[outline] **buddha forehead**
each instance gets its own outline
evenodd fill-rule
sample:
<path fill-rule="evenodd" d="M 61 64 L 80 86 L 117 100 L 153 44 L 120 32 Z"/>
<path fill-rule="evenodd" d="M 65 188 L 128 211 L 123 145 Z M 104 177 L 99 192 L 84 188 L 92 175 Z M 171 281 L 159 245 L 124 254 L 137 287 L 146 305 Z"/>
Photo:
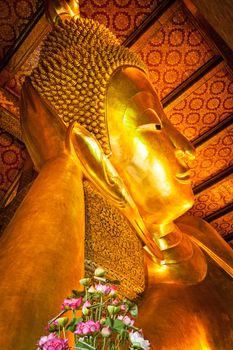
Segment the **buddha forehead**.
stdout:
<path fill-rule="evenodd" d="M 106 111 L 106 92 L 112 76 L 119 67 L 128 66 L 133 66 L 146 71 L 145 66 L 136 55 L 120 45 L 114 35 L 107 29 L 92 20 L 77 18 L 56 25 L 44 43 L 40 56 L 38 67 L 34 70 L 31 76 L 32 83 L 39 93 L 54 107 L 66 126 L 75 121 L 83 125 L 88 131 L 92 133 L 99 142 L 105 153 L 109 154 L 110 150 Z"/>

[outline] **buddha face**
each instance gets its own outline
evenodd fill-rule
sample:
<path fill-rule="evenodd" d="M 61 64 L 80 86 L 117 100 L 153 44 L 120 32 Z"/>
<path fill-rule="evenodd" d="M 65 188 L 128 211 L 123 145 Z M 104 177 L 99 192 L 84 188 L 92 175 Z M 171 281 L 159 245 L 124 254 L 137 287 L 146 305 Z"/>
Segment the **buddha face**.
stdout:
<path fill-rule="evenodd" d="M 153 87 L 145 74 L 137 68 L 127 67 L 117 71 L 111 79 L 107 92 L 107 118 L 111 152 L 110 160 L 120 175 L 130 194 L 134 200 L 146 225 L 164 225 L 168 224 L 188 210 L 193 204 L 194 197 L 192 192 L 189 171 L 186 161 L 194 158 L 194 150 L 188 140 L 174 128 L 167 118 L 163 110 Z"/>

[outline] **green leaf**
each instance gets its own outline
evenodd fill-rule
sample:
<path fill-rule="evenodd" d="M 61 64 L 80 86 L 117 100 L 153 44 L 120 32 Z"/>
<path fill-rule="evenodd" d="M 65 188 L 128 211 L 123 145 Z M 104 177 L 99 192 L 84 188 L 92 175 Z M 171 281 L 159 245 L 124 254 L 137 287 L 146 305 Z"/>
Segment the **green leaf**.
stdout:
<path fill-rule="evenodd" d="M 112 329 L 113 325 L 113 320 L 111 318 L 107 317 L 104 323 L 106 327 L 107 326 L 110 326 Z"/>
<path fill-rule="evenodd" d="M 76 349 L 80 349 L 81 350 L 85 349 L 90 350 L 97 350 L 97 349 L 89 344 L 86 344 L 88 343 L 82 341 L 78 341 L 78 343 L 76 345 Z"/>
<path fill-rule="evenodd" d="M 122 329 L 126 328 L 125 327 L 125 324 L 120 320 L 119 319 L 115 319 L 113 323 L 113 327 L 112 325 L 113 330 L 114 330 L 119 333 L 121 333 Z"/>
<path fill-rule="evenodd" d="M 128 339 L 129 338 L 129 334 L 128 330 L 127 330 L 123 328 L 120 333 L 122 337 L 126 337 Z"/>

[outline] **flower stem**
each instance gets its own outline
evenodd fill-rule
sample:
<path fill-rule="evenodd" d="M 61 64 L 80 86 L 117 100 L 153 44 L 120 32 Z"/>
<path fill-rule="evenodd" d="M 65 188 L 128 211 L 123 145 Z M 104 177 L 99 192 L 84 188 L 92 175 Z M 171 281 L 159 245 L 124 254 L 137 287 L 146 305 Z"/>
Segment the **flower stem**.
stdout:
<path fill-rule="evenodd" d="M 102 309 L 103 303 L 103 297 L 101 294 L 100 303 L 99 311 L 98 320 L 102 319 L 101 318 Z"/>
<path fill-rule="evenodd" d="M 104 337 L 103 341 L 102 350 L 105 350 L 106 342 L 106 338 Z"/>
<path fill-rule="evenodd" d="M 65 327 L 62 327 L 64 339 L 66 338 L 66 334 Z"/>
<path fill-rule="evenodd" d="M 67 312 L 67 310 L 64 310 L 61 312 L 55 317 L 48 322 L 49 325 L 52 323 L 61 316 Z"/>

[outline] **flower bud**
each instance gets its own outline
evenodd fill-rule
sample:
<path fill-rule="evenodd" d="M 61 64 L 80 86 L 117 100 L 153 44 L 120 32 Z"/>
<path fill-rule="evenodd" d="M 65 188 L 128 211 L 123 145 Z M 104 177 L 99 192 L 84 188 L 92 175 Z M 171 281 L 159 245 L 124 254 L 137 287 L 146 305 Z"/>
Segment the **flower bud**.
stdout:
<path fill-rule="evenodd" d="M 88 316 L 90 313 L 89 306 L 90 308 L 91 304 L 88 300 L 83 304 L 82 311 L 82 312 L 84 316 Z"/>
<path fill-rule="evenodd" d="M 58 318 L 57 320 L 58 324 L 62 327 L 66 327 L 65 326 L 68 322 L 69 321 L 68 317 L 61 317 L 63 318 Z"/>
<path fill-rule="evenodd" d="M 91 281 L 91 279 L 89 278 L 82 278 L 84 279 L 80 279 L 80 281 L 79 281 L 81 285 L 85 286 L 89 286 Z"/>
<path fill-rule="evenodd" d="M 103 329 L 101 331 L 102 336 L 105 337 L 109 337 L 111 335 L 112 331 L 110 327 L 111 326 L 105 326 L 107 327 L 103 327 Z"/>
<path fill-rule="evenodd" d="M 93 294 L 96 293 L 96 290 L 94 286 L 90 286 L 92 287 L 89 287 L 88 292 L 89 293 Z"/>
<path fill-rule="evenodd" d="M 82 313 L 84 316 L 88 316 L 90 314 L 90 310 L 88 308 L 84 308 L 82 309 Z"/>
<path fill-rule="evenodd" d="M 101 317 L 100 324 L 103 325 L 104 325 L 106 321 L 106 318 L 104 316 L 102 319 Z"/>
<path fill-rule="evenodd" d="M 58 324 L 53 323 L 48 326 L 48 331 L 53 333 L 54 332 L 58 331 L 59 329 L 59 328 Z"/>
<path fill-rule="evenodd" d="M 115 306 L 111 305 L 110 304 L 107 308 L 110 316 L 115 315 L 117 315 L 119 313 L 120 309 L 120 307 Z"/>
<path fill-rule="evenodd" d="M 114 286 L 109 287 L 111 288 L 109 295 L 111 297 L 116 297 L 117 295 L 117 288 Z"/>
<path fill-rule="evenodd" d="M 99 267 L 95 269 L 94 274 L 95 276 L 99 277 L 103 277 L 105 274 L 105 270 L 101 267 Z"/>

